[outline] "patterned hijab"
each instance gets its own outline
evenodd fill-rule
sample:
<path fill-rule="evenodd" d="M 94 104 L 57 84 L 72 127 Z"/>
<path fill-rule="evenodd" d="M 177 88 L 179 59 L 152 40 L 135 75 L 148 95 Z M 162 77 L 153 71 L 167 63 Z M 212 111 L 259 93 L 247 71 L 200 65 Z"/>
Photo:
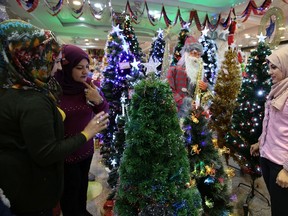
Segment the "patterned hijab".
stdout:
<path fill-rule="evenodd" d="M 50 76 L 54 61 L 58 54 L 60 49 L 59 45 L 51 32 L 41 29 L 21 20 L 15 20 L 11 19 L 0 23 L 0 88 L 7 88 L 22 89 L 26 90 L 31 89 L 41 92 L 52 98 L 53 100 L 57 101 L 58 96 L 61 91 L 61 88 L 55 79 Z"/>

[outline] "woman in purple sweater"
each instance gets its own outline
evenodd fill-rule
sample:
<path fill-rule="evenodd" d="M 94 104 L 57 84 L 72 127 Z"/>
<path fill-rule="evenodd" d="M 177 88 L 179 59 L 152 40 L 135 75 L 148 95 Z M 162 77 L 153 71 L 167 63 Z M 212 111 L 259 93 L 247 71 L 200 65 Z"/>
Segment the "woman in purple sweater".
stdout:
<path fill-rule="evenodd" d="M 89 56 L 80 48 L 73 45 L 64 45 L 62 49 L 61 65 L 62 69 L 55 74 L 55 77 L 62 87 L 63 93 L 60 99 L 60 108 L 65 112 L 66 116 L 64 123 L 65 137 L 69 137 L 78 133 L 91 119 L 95 114 L 101 111 L 108 112 L 109 106 L 103 94 L 88 76 L 89 70 Z M 60 202 L 63 216 L 85 216 L 92 215 L 86 209 L 88 181 L 88 175 L 94 151 L 93 139 L 90 139 L 87 143 L 68 156 L 65 160 L 64 175 L 64 192 Z"/>

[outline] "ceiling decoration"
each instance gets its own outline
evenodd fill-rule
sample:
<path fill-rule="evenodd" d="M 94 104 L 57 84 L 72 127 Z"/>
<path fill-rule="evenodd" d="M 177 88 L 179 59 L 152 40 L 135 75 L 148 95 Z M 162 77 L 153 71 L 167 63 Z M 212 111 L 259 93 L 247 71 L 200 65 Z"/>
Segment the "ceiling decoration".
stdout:
<path fill-rule="evenodd" d="M 181 12 L 179 6 L 177 12 L 173 22 L 168 17 L 164 4 L 162 6 L 159 22 L 163 18 L 167 28 L 171 25 L 176 25 L 178 20 L 179 20 L 181 27 L 183 27 L 187 24 L 192 25 L 193 21 L 194 21 L 198 31 L 202 31 L 206 26 L 210 31 L 214 31 L 220 26 L 226 29 L 230 26 L 232 18 L 233 19 L 231 15 L 234 15 L 234 19 L 236 16 L 235 9 L 231 8 L 227 18 L 222 21 L 223 19 L 220 12 L 216 20 L 214 16 L 211 21 L 207 12 L 202 23 L 200 22 L 200 18 L 197 10 L 191 10 L 189 18 L 186 22 L 181 15 Z M 245 22 L 249 17 L 252 11 L 254 15 L 263 15 L 269 8 L 273 0 L 266 0 L 258 7 L 254 0 L 250 0 L 247 6 L 240 16 L 245 19 L 241 22 Z M 139 24 L 138 17 L 143 15 L 146 10 L 148 21 L 154 26 L 155 25 L 155 19 L 150 15 L 149 11 L 149 7 L 146 0 L 145 0 L 143 9 L 141 15 L 136 15 L 132 9 L 129 0 L 127 0 L 125 12 L 129 14 L 131 19 L 133 23 Z M 22 0 L 16 0 L 20 6 L 24 8 L 29 13 L 36 9 L 40 0 L 32 0 L 28 1 Z M 51 6 L 47 0 L 44 0 L 49 12 L 52 16 L 55 16 L 62 10 L 63 0 L 59 0 L 55 6 Z M 86 0 L 82 0 L 82 4 L 77 9 L 73 7 L 68 3 L 69 6 L 73 12 L 72 16 L 77 19 L 83 15 L 84 10 L 83 10 Z M 110 0 L 108 5 L 112 8 L 109 12 L 109 14 L 112 10 L 112 16 L 114 20 L 119 18 L 119 16 L 123 16 L 122 19 L 124 19 L 124 14 L 122 13 L 113 11 L 112 5 Z M 103 13 L 103 9 L 101 12 L 96 11 L 92 6 L 89 0 L 88 4 L 93 17 L 97 17 L 101 13 Z M 120 17 L 121 23 L 122 21 Z"/>

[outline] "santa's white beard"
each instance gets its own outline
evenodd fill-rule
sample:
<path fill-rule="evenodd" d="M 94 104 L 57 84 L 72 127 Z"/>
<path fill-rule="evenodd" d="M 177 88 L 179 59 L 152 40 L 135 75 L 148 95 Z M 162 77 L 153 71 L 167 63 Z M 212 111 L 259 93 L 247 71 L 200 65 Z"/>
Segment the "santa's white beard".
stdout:
<path fill-rule="evenodd" d="M 198 73 L 201 65 L 200 63 L 201 59 L 194 57 L 188 55 L 190 54 L 186 55 L 185 56 L 185 63 L 187 76 L 190 78 L 191 82 L 191 83 L 196 84 Z"/>

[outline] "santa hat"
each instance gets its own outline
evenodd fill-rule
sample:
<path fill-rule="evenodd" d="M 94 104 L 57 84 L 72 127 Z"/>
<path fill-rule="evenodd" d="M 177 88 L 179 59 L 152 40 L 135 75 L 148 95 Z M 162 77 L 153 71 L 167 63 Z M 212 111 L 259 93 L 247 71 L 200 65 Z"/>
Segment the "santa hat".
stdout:
<path fill-rule="evenodd" d="M 185 44 L 183 48 L 182 49 L 182 53 L 186 52 L 190 52 L 194 50 L 195 50 L 200 53 L 201 56 L 203 53 L 203 48 L 202 44 L 197 41 L 193 36 L 188 36 L 185 41 Z"/>

